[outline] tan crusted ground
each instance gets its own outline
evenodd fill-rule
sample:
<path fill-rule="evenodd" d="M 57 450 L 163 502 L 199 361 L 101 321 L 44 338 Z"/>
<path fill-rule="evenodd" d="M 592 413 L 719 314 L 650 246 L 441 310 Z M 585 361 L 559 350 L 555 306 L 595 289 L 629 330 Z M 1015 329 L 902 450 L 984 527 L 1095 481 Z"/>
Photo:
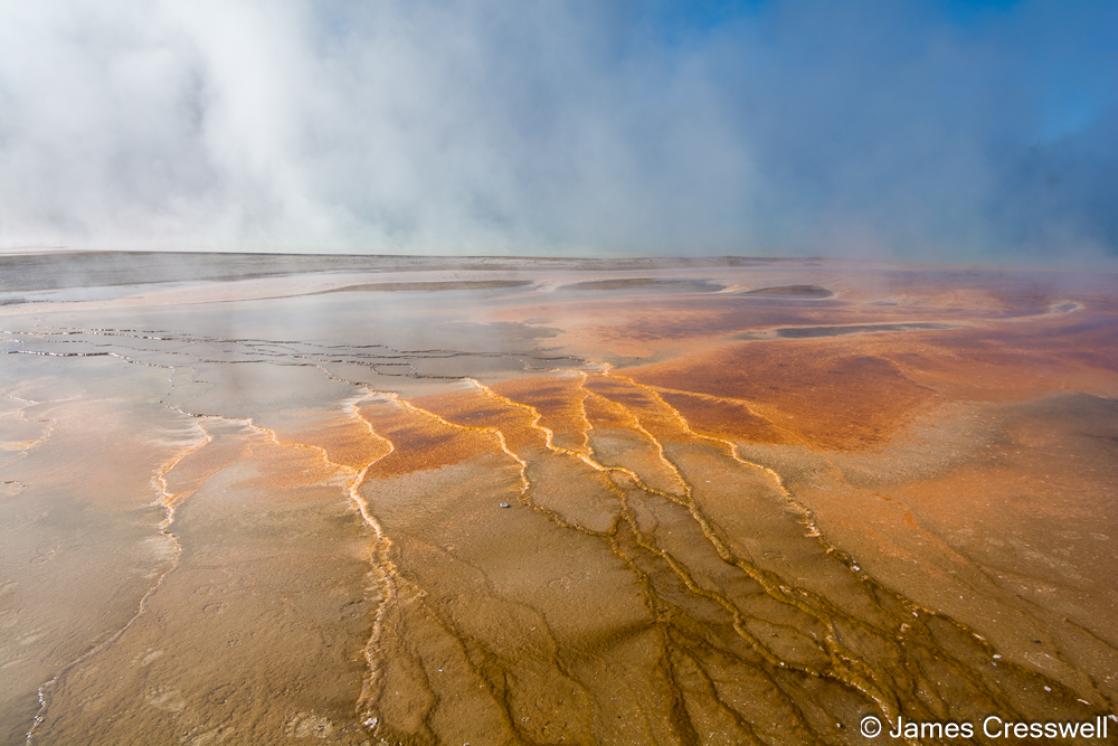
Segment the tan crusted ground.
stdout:
<path fill-rule="evenodd" d="M 858 718 L 937 720 L 1086 718 L 1113 711 L 1118 691 L 1118 509 L 1118 305 L 1109 278 L 813 262 L 628 270 L 537 266 L 529 260 L 503 272 L 394 272 L 119 288 L 109 297 L 0 306 L 0 693 L 0 743 L 273 743 L 622 744 L 859 743 Z"/>

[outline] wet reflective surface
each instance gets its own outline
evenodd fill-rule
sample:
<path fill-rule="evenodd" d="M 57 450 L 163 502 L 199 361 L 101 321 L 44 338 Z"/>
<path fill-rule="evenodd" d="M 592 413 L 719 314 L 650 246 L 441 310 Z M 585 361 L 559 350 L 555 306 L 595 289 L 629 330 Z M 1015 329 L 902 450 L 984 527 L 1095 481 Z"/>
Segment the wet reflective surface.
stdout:
<path fill-rule="evenodd" d="M 857 721 L 871 712 L 886 720 L 1085 719 L 1113 711 L 1118 688 L 1117 493 L 1118 300 L 1113 276 L 791 261 L 515 260 L 279 259 L 108 255 L 78 260 L 4 257 L 0 322 L 0 741 L 7 743 L 862 743 Z"/>

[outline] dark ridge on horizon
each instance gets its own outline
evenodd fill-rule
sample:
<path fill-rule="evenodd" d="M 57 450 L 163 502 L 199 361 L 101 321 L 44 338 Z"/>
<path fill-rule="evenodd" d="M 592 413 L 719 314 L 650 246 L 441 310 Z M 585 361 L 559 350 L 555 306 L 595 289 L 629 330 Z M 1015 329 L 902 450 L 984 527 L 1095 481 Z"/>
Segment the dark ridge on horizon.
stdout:
<path fill-rule="evenodd" d="M 615 258 L 402 255 L 364 254 L 293 254 L 244 252 L 75 251 L 0 255 L 0 291 L 51 290 L 83 286 L 88 287 L 197 281 L 218 281 L 248 279 L 303 273 L 348 272 L 389 272 L 451 270 L 468 271 L 505 271 L 561 269 L 607 271 L 630 271 L 654 268 L 747 266 L 796 261 L 817 263 L 823 260 L 780 257 L 619 257 Z"/>

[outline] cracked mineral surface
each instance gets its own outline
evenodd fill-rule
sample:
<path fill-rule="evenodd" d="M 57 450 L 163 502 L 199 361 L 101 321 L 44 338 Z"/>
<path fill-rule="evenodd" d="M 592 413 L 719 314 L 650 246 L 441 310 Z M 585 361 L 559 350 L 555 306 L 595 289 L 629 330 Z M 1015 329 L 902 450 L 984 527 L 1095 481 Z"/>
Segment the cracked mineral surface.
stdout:
<path fill-rule="evenodd" d="M 701 744 L 861 743 L 858 718 L 970 721 L 994 712 L 1014 720 L 1086 719 L 1114 711 L 1118 688 L 1118 284 L 1108 275 L 791 260 L 570 260 L 256 256 L 62 254 L 0 256 L 0 743 Z"/>

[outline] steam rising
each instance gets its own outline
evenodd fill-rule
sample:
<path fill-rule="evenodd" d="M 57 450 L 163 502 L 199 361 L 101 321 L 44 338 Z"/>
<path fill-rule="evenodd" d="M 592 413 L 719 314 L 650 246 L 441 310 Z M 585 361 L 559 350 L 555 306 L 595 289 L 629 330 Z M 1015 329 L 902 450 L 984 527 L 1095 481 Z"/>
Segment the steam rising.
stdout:
<path fill-rule="evenodd" d="M 668 4 L 540 3 L 145 2 L 138 0 L 34 3 L 0 0 L 0 245 L 45 244 L 110 248 L 186 248 L 459 253 L 846 253 L 958 258 L 1118 254 L 1118 214 L 1109 203 L 1118 190 L 1118 71 L 1114 41 L 1118 4 L 1011 3 L 965 14 L 952 3 L 757 3 L 706 14 Z"/>

